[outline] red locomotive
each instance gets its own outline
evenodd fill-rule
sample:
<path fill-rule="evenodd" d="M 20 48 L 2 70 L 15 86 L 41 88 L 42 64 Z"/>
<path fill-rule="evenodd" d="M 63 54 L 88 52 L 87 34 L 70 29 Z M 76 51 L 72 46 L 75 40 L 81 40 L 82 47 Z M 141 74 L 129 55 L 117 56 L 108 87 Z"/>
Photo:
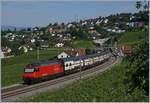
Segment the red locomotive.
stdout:
<path fill-rule="evenodd" d="M 59 60 L 51 60 L 47 61 L 44 61 L 36 63 L 33 63 L 26 66 L 25 69 L 23 76 L 23 78 L 24 82 L 29 84 L 30 83 L 36 82 L 41 80 L 45 80 L 51 78 L 55 78 L 53 77 L 59 76 L 64 74 L 64 70 L 62 62 Z"/>

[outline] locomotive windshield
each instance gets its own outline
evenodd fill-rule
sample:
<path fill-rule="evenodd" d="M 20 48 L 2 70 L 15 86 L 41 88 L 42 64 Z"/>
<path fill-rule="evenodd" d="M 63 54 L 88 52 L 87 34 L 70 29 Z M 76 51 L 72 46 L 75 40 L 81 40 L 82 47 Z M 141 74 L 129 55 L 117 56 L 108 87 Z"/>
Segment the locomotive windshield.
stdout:
<path fill-rule="evenodd" d="M 29 73 L 34 72 L 34 68 L 29 68 L 31 69 L 24 69 L 26 70 L 24 71 Z"/>

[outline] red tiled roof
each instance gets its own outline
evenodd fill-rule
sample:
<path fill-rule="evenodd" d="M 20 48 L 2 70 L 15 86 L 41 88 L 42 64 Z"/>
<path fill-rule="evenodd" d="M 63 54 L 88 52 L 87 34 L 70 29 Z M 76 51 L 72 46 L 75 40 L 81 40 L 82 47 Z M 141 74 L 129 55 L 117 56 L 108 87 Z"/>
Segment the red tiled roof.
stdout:
<path fill-rule="evenodd" d="M 80 56 L 86 55 L 85 54 L 85 48 L 78 48 L 76 49 L 68 49 L 63 52 L 67 53 L 68 55 L 75 56 L 76 56 L 78 52 L 79 57 Z"/>

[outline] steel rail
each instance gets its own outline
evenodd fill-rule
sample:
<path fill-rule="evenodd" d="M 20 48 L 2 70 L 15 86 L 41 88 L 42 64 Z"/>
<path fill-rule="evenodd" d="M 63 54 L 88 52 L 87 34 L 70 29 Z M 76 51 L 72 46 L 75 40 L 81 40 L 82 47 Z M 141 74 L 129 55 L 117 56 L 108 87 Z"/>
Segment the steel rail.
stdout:
<path fill-rule="evenodd" d="M 27 86 L 13 90 L 12 91 L 2 92 L 1 97 L 2 99 L 11 97 L 21 94 L 36 90 L 38 89 L 47 87 L 55 84 L 69 80 L 71 80 L 75 78 L 78 78 L 80 75 L 80 73 L 78 72 L 70 75 L 63 76 L 62 78 L 58 78 L 53 80 L 48 81 L 37 84 L 31 85 L 32 86 Z M 95 67 L 85 70 L 81 72 L 82 75 L 87 75 L 97 71 L 97 70 L 105 68 L 104 66 L 107 66 L 116 62 L 116 59 L 112 60 L 114 61 L 109 61 Z"/>

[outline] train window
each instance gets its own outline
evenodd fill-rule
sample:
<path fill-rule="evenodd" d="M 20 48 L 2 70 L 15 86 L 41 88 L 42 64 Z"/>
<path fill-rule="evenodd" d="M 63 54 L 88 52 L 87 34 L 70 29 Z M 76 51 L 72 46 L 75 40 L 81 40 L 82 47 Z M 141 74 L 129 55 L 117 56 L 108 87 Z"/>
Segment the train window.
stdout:
<path fill-rule="evenodd" d="M 66 67 L 68 67 L 68 64 L 66 64 Z"/>
<path fill-rule="evenodd" d="M 73 65 L 71 64 L 71 62 L 69 66 Z"/>
<path fill-rule="evenodd" d="M 34 72 L 34 71 L 33 67 L 31 70 L 31 68 L 29 69 L 25 69 L 25 72 L 30 73 Z"/>

